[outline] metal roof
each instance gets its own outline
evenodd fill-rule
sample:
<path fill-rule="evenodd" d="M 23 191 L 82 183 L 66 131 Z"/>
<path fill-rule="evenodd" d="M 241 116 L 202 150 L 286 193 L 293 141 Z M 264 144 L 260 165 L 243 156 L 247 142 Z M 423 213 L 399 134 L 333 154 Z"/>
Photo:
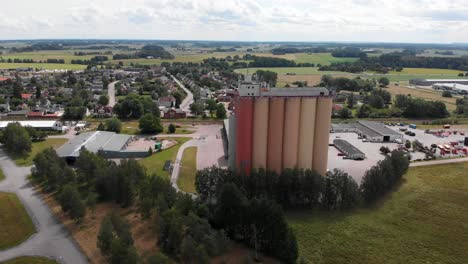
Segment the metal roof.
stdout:
<path fill-rule="evenodd" d="M 357 158 L 355 157 L 358 156 L 364 158 L 365 158 L 365 154 L 350 143 L 348 141 L 341 139 L 335 139 L 333 142 L 333 143 L 337 149 L 344 153 L 346 155 L 353 158 Z"/>
<path fill-rule="evenodd" d="M 0 121 L 0 128 L 5 128 L 10 123 L 19 123 L 22 127 L 29 126 L 35 128 L 40 128 L 51 127 L 51 128 L 57 125 L 58 121 L 52 121 L 54 120 L 50 121 Z"/>
<path fill-rule="evenodd" d="M 327 89 L 323 87 L 299 87 L 295 88 L 261 88 L 260 91 L 260 95 L 263 96 L 287 96 L 308 97 L 306 96 L 313 97 L 326 96 L 330 96 L 330 91 Z"/>
<path fill-rule="evenodd" d="M 57 149 L 57 154 L 61 157 L 79 157 L 80 151 L 83 147 L 91 152 L 96 153 L 100 150 L 107 151 L 119 151 L 123 149 L 132 136 L 131 135 L 117 134 L 115 132 L 99 131 L 95 131 L 91 132 L 86 132 L 82 133 Z"/>
<path fill-rule="evenodd" d="M 376 132 L 381 135 L 393 135 L 400 136 L 401 134 L 391 129 L 390 129 L 381 123 L 372 121 L 366 121 L 362 120 L 357 122 L 368 128 Z"/>

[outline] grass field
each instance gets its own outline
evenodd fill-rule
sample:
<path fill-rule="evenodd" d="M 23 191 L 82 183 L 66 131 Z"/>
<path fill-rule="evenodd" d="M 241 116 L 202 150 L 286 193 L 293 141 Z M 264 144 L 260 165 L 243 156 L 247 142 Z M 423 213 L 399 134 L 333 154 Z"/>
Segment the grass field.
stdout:
<path fill-rule="evenodd" d="M 59 64 L 37 63 L 0 63 L 0 69 L 7 69 L 28 68 L 36 68 L 50 70 L 82 70 L 86 68 L 86 65 L 72 64 Z"/>
<path fill-rule="evenodd" d="M 468 185 L 468 178 L 466 174 L 468 163 L 456 163 L 444 165 L 411 168 L 404 178 L 404 183 L 380 204 L 368 209 L 360 209 L 347 213 L 336 213 L 328 214 L 316 212 L 288 213 L 287 218 L 297 236 L 300 254 L 312 263 L 465 263 L 468 258 Z"/>
<path fill-rule="evenodd" d="M 179 188 L 183 191 L 191 193 L 195 193 L 195 179 L 197 168 L 196 161 L 197 163 L 197 147 L 190 147 L 185 149 L 182 159 L 181 164 L 180 174 L 177 183 Z"/>
<path fill-rule="evenodd" d="M 5 179 L 5 176 L 2 169 L 0 167 L 0 181 L 1 181 Z"/>
<path fill-rule="evenodd" d="M 25 156 L 17 157 L 13 157 L 15 162 L 18 166 L 29 166 L 33 165 L 33 159 L 35 158 L 36 154 L 44 150 L 49 147 L 57 148 L 67 142 L 67 139 L 61 138 L 48 138 L 44 141 L 40 142 L 36 142 L 32 144 L 32 148 L 30 153 Z"/>
<path fill-rule="evenodd" d="M 122 129 L 121 133 L 124 134 L 128 134 L 135 135 L 139 134 L 139 122 L 137 121 L 129 121 L 125 122 L 122 122 Z M 195 130 L 191 130 L 189 126 L 183 125 L 177 125 L 176 130 L 175 134 L 192 134 Z M 167 123 L 163 124 L 163 126 L 164 131 L 161 133 L 168 134 L 168 129 L 169 125 L 170 124 Z"/>
<path fill-rule="evenodd" d="M 12 247 L 17 245 L 24 241 L 32 235 L 35 231 L 35 227 L 29 216 L 18 198 L 15 194 L 11 193 L 0 193 L 0 250 Z"/>
<path fill-rule="evenodd" d="M 54 260 L 45 257 L 27 256 L 23 256 L 25 257 L 20 257 L 3 262 L 0 263 L 1 264 L 54 264 L 58 263 Z"/>
<path fill-rule="evenodd" d="M 433 90 L 420 88 L 411 88 L 400 86 L 390 85 L 386 90 L 390 92 L 394 96 L 400 94 L 406 95 L 410 95 L 414 98 L 420 98 L 435 101 L 435 100 L 444 102 L 448 110 L 452 111 L 456 109 L 456 97 L 449 98 L 445 97 L 442 97 L 441 93 Z"/>
<path fill-rule="evenodd" d="M 155 153 L 151 156 L 137 161 L 146 168 L 148 174 L 155 174 L 160 177 L 168 178 L 169 180 L 170 176 L 169 172 L 163 170 L 164 163 L 168 160 L 175 161 L 177 153 L 181 145 L 192 138 L 172 138 L 178 142 L 178 144 L 168 149 Z"/>

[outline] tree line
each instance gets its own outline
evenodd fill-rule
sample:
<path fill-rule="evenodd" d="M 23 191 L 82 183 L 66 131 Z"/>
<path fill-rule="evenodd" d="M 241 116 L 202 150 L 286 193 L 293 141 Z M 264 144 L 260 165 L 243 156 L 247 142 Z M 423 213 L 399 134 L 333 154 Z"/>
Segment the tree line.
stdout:
<path fill-rule="evenodd" d="M 2 58 L 0 58 L 0 62 L 3 63 L 48 63 L 59 64 L 63 64 L 65 63 L 64 59 L 50 59 L 35 61 L 37 60 L 30 59 L 24 58 L 26 59 L 15 58 L 11 59 L 11 58 L 6 59 Z"/>
<path fill-rule="evenodd" d="M 43 131 L 39 131 L 32 127 L 22 127 L 19 123 L 13 122 L 7 125 L 4 131 L 0 131 L 0 143 L 2 143 L 7 151 L 7 152 L 16 156 L 21 156 L 25 155 L 31 151 L 32 146 L 32 142 L 43 141 L 48 135 Z"/>
<path fill-rule="evenodd" d="M 387 73 L 391 68 L 397 71 L 401 71 L 404 67 L 413 68 L 429 68 L 452 69 L 466 71 L 468 70 L 468 57 L 434 57 L 416 56 L 415 52 L 406 51 L 401 52 L 395 52 L 373 57 L 360 57 L 360 60 L 353 62 L 345 62 L 333 63 L 330 65 L 322 66 L 318 69 L 321 71 L 341 71 L 355 73 L 366 71 L 375 71 L 381 73 Z"/>

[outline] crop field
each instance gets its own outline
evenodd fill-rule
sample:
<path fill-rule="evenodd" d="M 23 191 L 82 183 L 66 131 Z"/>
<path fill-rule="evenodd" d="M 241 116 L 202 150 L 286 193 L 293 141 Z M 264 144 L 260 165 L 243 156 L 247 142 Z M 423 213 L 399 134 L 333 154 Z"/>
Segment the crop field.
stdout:
<path fill-rule="evenodd" d="M 15 246 L 19 244 L 24 241 L 34 233 L 35 233 L 35 228 L 33 223 L 20 201 L 16 195 L 12 193 L 6 193 L 0 192 L 0 250 Z"/>
<path fill-rule="evenodd" d="M 75 50 L 52 50 L 48 51 L 26 52 L 15 53 L 11 53 L 0 56 L 6 59 L 32 59 L 35 61 L 44 61 L 48 59 L 64 59 L 65 63 L 69 63 L 73 60 L 81 59 L 82 60 L 89 60 L 96 55 L 92 55 L 78 56 L 74 55 Z M 85 51 L 88 52 L 90 51 Z"/>
<path fill-rule="evenodd" d="M 400 86 L 390 85 L 386 90 L 390 92 L 394 96 L 400 94 L 406 95 L 410 95 L 414 98 L 420 98 L 433 101 L 441 101 L 445 103 L 449 111 L 452 111 L 456 109 L 456 97 L 449 98 L 445 97 L 442 97 L 441 93 L 433 90 L 420 88 L 412 88 Z"/>
<path fill-rule="evenodd" d="M 390 71 L 389 74 L 412 74 L 433 75 L 450 75 L 448 76 L 458 75 L 459 73 L 463 73 L 463 71 L 456 70 L 450 69 L 445 69 L 425 68 L 403 68 L 402 72 Z"/>
<path fill-rule="evenodd" d="M 392 193 L 386 197 L 378 204 L 368 208 L 358 209 L 351 212 L 342 212 L 328 213 L 311 211 L 305 212 L 291 212 L 287 214 L 287 219 L 297 237 L 300 255 L 311 263 L 465 263 L 468 258 L 468 202 L 468 178 L 466 174 L 468 163 L 456 163 L 443 165 L 411 168 L 405 176 L 402 184 Z"/>
<path fill-rule="evenodd" d="M 72 64 L 59 64 L 37 63 L 0 63 L 0 69 L 7 69 L 28 68 L 51 70 L 84 70 L 86 67 L 86 65 Z"/>

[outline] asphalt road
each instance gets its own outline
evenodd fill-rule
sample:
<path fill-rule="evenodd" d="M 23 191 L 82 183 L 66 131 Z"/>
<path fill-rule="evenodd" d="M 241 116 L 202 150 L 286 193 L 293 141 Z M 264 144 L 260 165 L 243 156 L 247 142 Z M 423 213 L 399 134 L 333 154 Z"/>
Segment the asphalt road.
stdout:
<path fill-rule="evenodd" d="M 0 165 L 6 177 L 0 184 L 0 191 L 5 192 L 13 192 L 19 197 L 35 225 L 37 233 L 33 234 L 28 240 L 17 246 L 6 250 L 0 251 L 0 262 L 10 259 L 22 256 L 43 256 L 55 259 L 60 263 L 71 263 L 75 264 L 88 263 L 86 256 L 81 252 L 76 243 L 69 233 L 61 223 L 53 214 L 47 204 L 41 199 L 40 194 L 33 190 L 32 186 L 26 178 L 31 172 L 31 167 L 18 167 L 0 148 Z"/>
<path fill-rule="evenodd" d="M 190 90 L 185 87 L 179 80 L 172 75 L 171 74 L 172 79 L 177 83 L 179 87 L 183 89 L 187 95 L 181 103 L 179 107 L 184 111 L 188 113 L 190 113 L 190 105 L 194 102 L 193 97 L 193 95 Z"/>
<path fill-rule="evenodd" d="M 109 99 L 108 106 L 114 107 L 115 103 L 116 105 L 115 94 L 115 84 L 119 82 L 120 81 L 115 81 L 110 83 L 109 82 L 108 89 L 108 97 Z"/>

